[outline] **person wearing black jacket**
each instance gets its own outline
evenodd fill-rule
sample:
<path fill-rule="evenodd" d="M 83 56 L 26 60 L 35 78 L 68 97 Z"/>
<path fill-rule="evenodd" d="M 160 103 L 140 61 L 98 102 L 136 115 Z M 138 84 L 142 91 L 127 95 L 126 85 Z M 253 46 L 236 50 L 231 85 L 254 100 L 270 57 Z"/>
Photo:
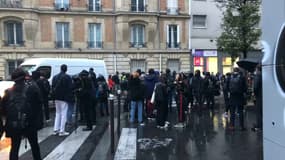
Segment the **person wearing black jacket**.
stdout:
<path fill-rule="evenodd" d="M 129 81 L 129 92 L 128 90 L 130 100 L 131 102 L 130 120 L 130 121 L 132 124 L 135 120 L 135 112 L 137 107 L 138 115 L 138 121 L 142 127 L 143 125 L 144 127 L 143 118 L 143 103 L 142 105 L 144 98 L 144 87 L 142 83 L 142 82 L 139 77 L 139 73 L 138 72 L 134 72 L 131 76 L 130 80 Z"/>
<path fill-rule="evenodd" d="M 69 133 L 65 131 L 65 127 L 67 119 L 68 102 L 70 102 L 73 100 L 69 98 L 73 97 L 72 96 L 72 80 L 70 76 L 66 74 L 67 69 L 67 65 L 63 64 L 62 66 L 61 64 L 61 72 L 53 77 L 52 82 L 52 89 L 54 97 L 56 109 L 56 113 L 54 127 L 54 135 L 60 134 L 58 135 L 60 136 L 65 136 L 69 135 Z"/>
<path fill-rule="evenodd" d="M 156 119 L 158 129 L 159 128 L 163 128 L 167 127 L 166 123 L 168 110 L 167 103 L 167 92 L 166 77 L 165 75 L 161 75 L 161 76 L 158 83 L 156 83 L 154 92 L 155 94 L 155 104 L 154 102 L 155 107 L 157 110 L 157 114 Z"/>
<path fill-rule="evenodd" d="M 31 146 L 33 158 L 35 160 L 41 160 L 40 148 L 38 142 L 37 131 L 42 128 L 42 124 L 40 121 L 40 115 L 42 103 L 41 98 L 40 91 L 37 85 L 33 83 L 25 83 L 24 78 L 25 80 L 25 73 L 22 69 L 18 68 L 12 74 L 12 80 L 16 82 L 11 89 L 6 90 L 5 95 L 1 102 L 1 111 L 6 119 L 5 127 L 6 137 L 10 137 L 12 142 L 11 147 L 9 158 L 11 160 L 18 160 L 18 155 L 20 144 L 22 137 L 26 137 L 28 140 Z M 28 123 L 25 128 L 20 130 L 19 128 L 15 127 L 13 123 L 16 118 L 10 116 L 20 113 L 10 113 L 16 110 L 11 110 L 9 106 L 14 102 L 11 102 L 11 98 L 13 95 L 25 92 L 25 97 L 27 102 L 31 108 L 29 113 L 26 118 Z M 23 90 L 27 90 L 24 92 Z"/>
<path fill-rule="evenodd" d="M 43 100 L 43 104 L 45 117 L 46 122 L 49 122 L 50 120 L 50 115 L 48 102 L 49 100 L 50 86 L 49 82 L 46 77 L 46 74 L 44 72 L 40 72 L 40 79 L 38 79 L 37 83 L 41 91 L 42 96 Z"/>
<path fill-rule="evenodd" d="M 91 78 L 88 77 L 88 71 L 84 70 L 80 73 L 81 87 L 79 93 L 80 100 L 80 104 L 83 108 L 84 113 L 86 121 L 86 128 L 83 129 L 83 131 L 88 131 L 92 130 L 92 95 L 93 87 Z"/>

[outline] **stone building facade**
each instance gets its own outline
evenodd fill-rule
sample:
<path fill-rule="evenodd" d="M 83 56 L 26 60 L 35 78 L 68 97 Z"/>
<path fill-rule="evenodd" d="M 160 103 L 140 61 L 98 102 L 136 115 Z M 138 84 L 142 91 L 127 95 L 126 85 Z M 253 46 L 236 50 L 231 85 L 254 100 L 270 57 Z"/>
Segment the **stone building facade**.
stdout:
<path fill-rule="evenodd" d="M 139 68 L 146 72 L 150 67 L 163 72 L 167 67 L 177 71 L 190 71 L 189 34 L 189 0 L 5 0 L 0 2 L 0 44 L 0 77 L 8 78 L 12 70 L 16 67 L 24 60 L 28 58 L 46 57 L 49 58 L 77 58 L 100 59 L 105 60 L 109 75 L 117 71 L 122 72 L 130 72 Z"/>

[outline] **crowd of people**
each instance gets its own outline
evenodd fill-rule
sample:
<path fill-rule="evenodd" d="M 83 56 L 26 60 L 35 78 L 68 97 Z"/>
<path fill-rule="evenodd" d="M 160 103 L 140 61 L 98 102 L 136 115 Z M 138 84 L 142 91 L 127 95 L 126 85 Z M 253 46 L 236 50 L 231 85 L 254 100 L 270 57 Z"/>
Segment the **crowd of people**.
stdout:
<path fill-rule="evenodd" d="M 109 115 L 108 98 L 109 94 L 120 94 L 123 99 L 123 103 L 124 112 L 129 112 L 130 116 L 129 120 L 131 124 L 136 123 L 144 127 L 146 120 L 155 120 L 158 128 L 162 129 L 170 127 L 169 117 L 169 113 L 176 114 L 177 122 L 173 127 L 182 128 L 186 126 L 186 115 L 191 110 L 195 110 L 199 111 L 207 109 L 212 110 L 216 108 L 214 96 L 220 96 L 222 91 L 225 103 L 225 111 L 224 116 L 227 117 L 230 113 L 230 124 L 228 128 L 231 130 L 235 130 L 236 109 L 238 112 L 240 123 L 240 129 L 245 130 L 243 114 L 244 106 L 246 103 L 246 95 L 248 91 L 248 85 L 246 76 L 238 68 L 234 68 L 233 72 L 223 75 L 206 72 L 201 73 L 199 69 L 192 73 L 177 73 L 168 69 L 161 73 L 150 68 L 146 74 L 139 69 L 132 73 L 125 73 L 110 75 L 107 80 L 100 74 L 96 75 L 93 68 L 88 70 L 83 70 L 77 75 L 71 76 L 67 74 L 68 66 L 63 64 L 60 68 L 60 73 L 53 77 L 51 85 L 47 79 L 46 73 L 38 71 L 34 71 L 31 76 L 20 68 L 16 69 L 12 75 L 12 80 L 15 81 L 15 85 L 6 91 L 5 95 L 1 100 L 0 107 L 1 115 L 0 120 L 5 117 L 5 125 L 1 120 L 0 129 L 6 132 L 6 136 L 11 137 L 12 141 L 10 156 L 10 160 L 17 160 L 18 156 L 20 141 L 23 136 L 28 139 L 31 146 L 34 159 L 41 160 L 40 151 L 37 138 L 37 131 L 43 127 L 45 122 L 47 123 L 51 121 L 49 104 L 49 100 L 54 101 L 55 105 L 54 135 L 61 136 L 66 136 L 70 134 L 66 129 L 76 123 L 78 119 L 87 125 L 82 131 L 91 131 L 96 123 L 96 113 L 97 107 L 100 112 L 101 117 Z M 253 129 L 256 130 L 262 129 L 262 88 L 261 67 L 257 67 L 253 85 L 254 94 L 256 97 L 256 103 L 258 110 L 257 122 Z"/>

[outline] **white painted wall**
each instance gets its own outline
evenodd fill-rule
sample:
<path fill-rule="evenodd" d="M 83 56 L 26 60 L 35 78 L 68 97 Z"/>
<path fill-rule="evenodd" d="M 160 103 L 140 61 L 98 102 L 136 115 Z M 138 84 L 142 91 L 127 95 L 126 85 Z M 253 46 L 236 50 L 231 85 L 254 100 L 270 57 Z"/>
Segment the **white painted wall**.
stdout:
<path fill-rule="evenodd" d="M 207 16 L 206 21 L 206 28 L 196 29 L 198 28 L 193 28 L 193 24 L 192 26 L 191 31 L 191 40 L 192 48 L 199 49 L 216 49 L 216 43 L 215 43 L 217 38 L 221 33 L 222 31 L 220 25 L 221 25 L 222 17 L 222 12 L 216 5 L 217 3 L 213 0 L 199 1 L 195 0 L 191 0 L 191 12 L 190 14 L 192 18 L 191 19 L 191 24 L 193 20 L 193 15 L 205 15 Z"/>

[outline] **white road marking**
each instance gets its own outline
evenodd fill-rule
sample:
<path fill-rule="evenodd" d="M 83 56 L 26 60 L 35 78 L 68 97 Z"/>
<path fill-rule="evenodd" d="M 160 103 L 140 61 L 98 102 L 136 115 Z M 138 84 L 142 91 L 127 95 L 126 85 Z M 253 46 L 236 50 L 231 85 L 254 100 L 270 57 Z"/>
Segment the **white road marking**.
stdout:
<path fill-rule="evenodd" d="M 137 143 L 136 145 L 137 139 L 137 129 L 135 128 L 123 128 L 121 134 L 119 142 L 115 156 L 114 160 L 134 160 L 136 159 Z"/>

